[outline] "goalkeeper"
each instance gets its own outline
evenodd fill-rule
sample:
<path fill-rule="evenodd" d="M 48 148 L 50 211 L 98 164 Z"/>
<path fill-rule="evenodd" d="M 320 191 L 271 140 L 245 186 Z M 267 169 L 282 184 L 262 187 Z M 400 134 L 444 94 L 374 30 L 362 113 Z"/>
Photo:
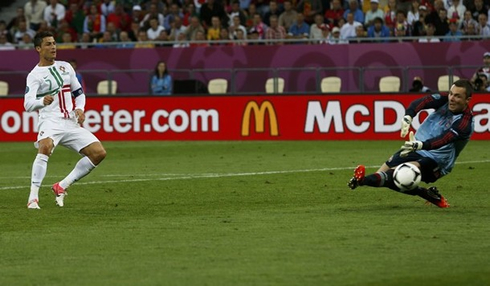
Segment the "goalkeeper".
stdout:
<path fill-rule="evenodd" d="M 395 184 L 393 180 L 394 169 L 399 165 L 406 162 L 416 165 L 422 173 L 422 182 L 431 183 L 450 173 L 458 156 L 468 142 L 473 131 L 474 127 L 472 112 L 468 105 L 472 94 L 472 86 L 469 80 L 461 79 L 452 84 L 448 97 L 438 94 L 429 95 L 413 101 L 409 106 L 403 119 L 400 136 L 404 139 L 409 133 L 409 138 L 400 149 L 383 164 L 376 173 L 365 176 L 365 166 L 359 165 L 354 171 L 354 175 L 347 184 L 352 190 L 360 186 L 387 187 L 398 192 L 402 192 Z M 436 187 L 425 188 L 419 187 L 402 193 L 412 195 L 417 195 L 442 208 L 450 207 L 447 201 L 439 192 Z M 413 118 L 422 109 L 436 109 L 421 124 L 415 135 L 409 130 Z"/>

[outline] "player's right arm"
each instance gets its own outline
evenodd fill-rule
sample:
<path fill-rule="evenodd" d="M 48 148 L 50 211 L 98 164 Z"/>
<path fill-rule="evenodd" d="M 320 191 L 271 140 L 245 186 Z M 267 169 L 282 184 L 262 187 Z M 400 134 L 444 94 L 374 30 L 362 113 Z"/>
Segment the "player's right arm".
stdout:
<path fill-rule="evenodd" d="M 40 86 L 40 82 L 33 74 L 29 74 L 27 78 L 27 85 L 25 94 L 24 99 L 24 106 L 25 110 L 29 112 L 38 110 L 52 103 L 54 99 L 52 95 L 47 95 L 43 97 L 37 98 L 37 92 Z"/>
<path fill-rule="evenodd" d="M 409 131 L 412 120 L 420 110 L 432 108 L 436 109 L 448 102 L 448 96 L 442 96 L 439 94 L 433 94 L 414 100 L 406 110 L 405 115 L 402 120 L 400 136 L 403 138 L 405 138 Z"/>

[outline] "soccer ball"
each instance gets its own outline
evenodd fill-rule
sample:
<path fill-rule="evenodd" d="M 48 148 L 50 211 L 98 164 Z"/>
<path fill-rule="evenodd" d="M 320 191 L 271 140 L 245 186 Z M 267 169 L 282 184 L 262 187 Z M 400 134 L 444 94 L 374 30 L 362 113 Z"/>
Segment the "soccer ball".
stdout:
<path fill-rule="evenodd" d="M 407 191 L 415 189 L 421 181 L 422 176 L 420 171 L 418 167 L 410 163 L 403 163 L 398 166 L 395 169 L 393 177 L 395 185 L 402 191 Z"/>

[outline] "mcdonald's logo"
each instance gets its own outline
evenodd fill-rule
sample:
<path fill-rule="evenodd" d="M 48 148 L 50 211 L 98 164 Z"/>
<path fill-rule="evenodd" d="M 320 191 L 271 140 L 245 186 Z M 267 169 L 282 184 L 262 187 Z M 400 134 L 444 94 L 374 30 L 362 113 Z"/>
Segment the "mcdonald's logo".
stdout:
<path fill-rule="evenodd" d="M 266 112 L 269 116 L 270 136 L 279 136 L 278 125 L 276 113 L 272 104 L 270 101 L 264 101 L 259 105 L 254 101 L 250 101 L 246 106 L 244 112 L 242 120 L 242 125 L 241 136 L 250 136 L 250 128 L 251 114 L 253 111 L 255 122 L 255 132 L 260 133 L 264 133 L 265 122 L 265 118 Z"/>

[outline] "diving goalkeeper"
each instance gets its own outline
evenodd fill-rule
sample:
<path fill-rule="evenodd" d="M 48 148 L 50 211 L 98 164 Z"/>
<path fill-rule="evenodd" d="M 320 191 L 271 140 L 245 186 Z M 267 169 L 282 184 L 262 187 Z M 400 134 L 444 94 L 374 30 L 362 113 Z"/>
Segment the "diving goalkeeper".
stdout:
<path fill-rule="evenodd" d="M 472 94 L 472 86 L 469 80 L 461 79 L 452 84 L 448 95 L 433 94 L 414 100 L 407 109 L 402 122 L 401 137 L 405 138 L 409 132 L 413 117 L 423 109 L 436 109 L 421 124 L 415 135 L 410 131 L 409 140 L 405 142 L 401 149 L 389 158 L 375 173 L 365 176 L 365 166 L 360 165 L 355 168 L 354 175 L 347 184 L 352 190 L 360 186 L 385 187 L 406 194 L 419 196 L 441 208 L 449 207 L 448 203 L 435 186 L 427 188 L 419 187 L 409 191 L 401 191 L 395 184 L 393 179 L 394 169 L 402 163 L 411 163 L 417 166 L 421 171 L 422 179 L 425 183 L 432 183 L 451 172 L 457 158 L 470 139 L 474 129 L 473 116 L 469 104 Z"/>

